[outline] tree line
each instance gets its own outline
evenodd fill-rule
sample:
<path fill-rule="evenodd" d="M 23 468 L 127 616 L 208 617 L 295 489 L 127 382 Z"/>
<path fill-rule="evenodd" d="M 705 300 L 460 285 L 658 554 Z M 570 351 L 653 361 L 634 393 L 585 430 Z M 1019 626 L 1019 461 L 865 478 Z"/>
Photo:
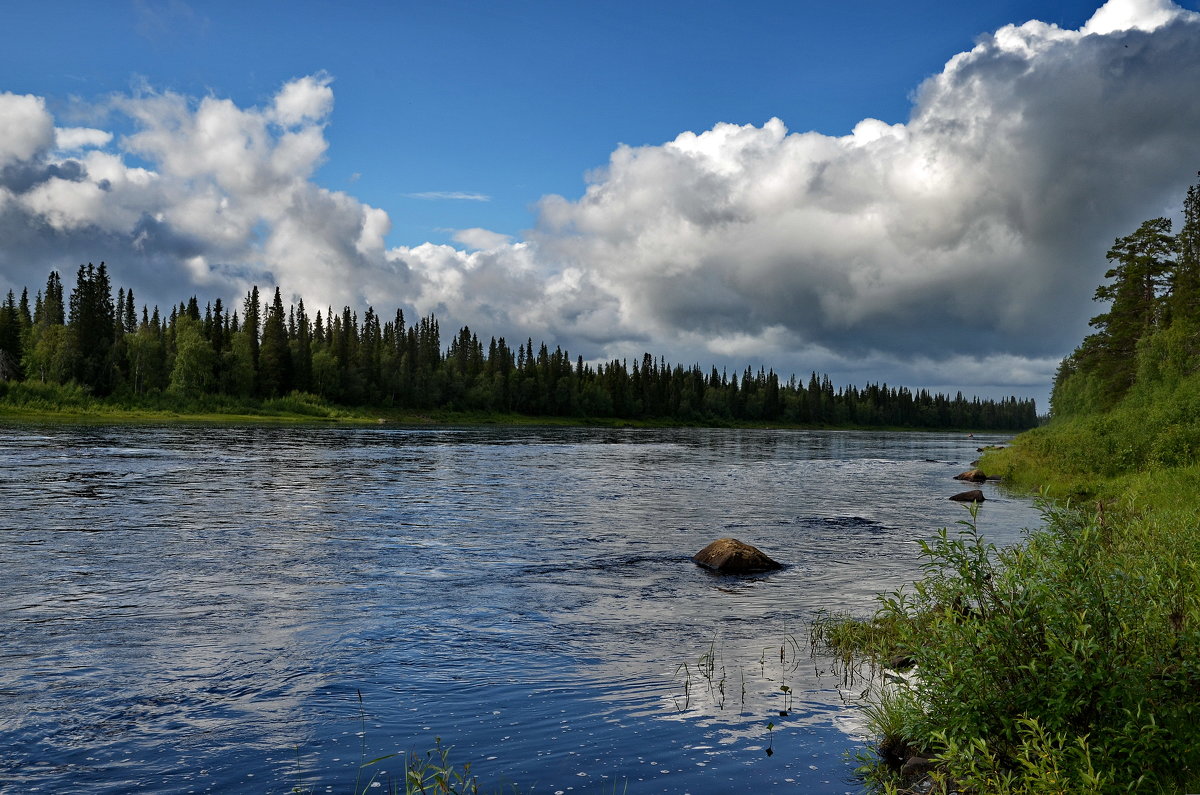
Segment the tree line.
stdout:
<path fill-rule="evenodd" d="M 1051 410 L 1057 416 L 1107 410 L 1120 401 L 1138 381 L 1156 383 L 1193 372 L 1200 363 L 1200 184 L 1188 188 L 1182 206 L 1182 226 L 1175 234 L 1171 218 L 1161 217 L 1145 220 L 1133 233 L 1116 239 L 1106 255 L 1111 266 L 1104 275 L 1109 281 L 1095 289 L 1094 300 L 1108 303 L 1108 310 L 1091 319 L 1090 324 L 1095 329 L 1058 367 L 1051 396 Z"/>
<path fill-rule="evenodd" d="M 420 410 L 438 409 L 514 413 L 537 416 L 568 416 L 701 422 L 754 421 L 799 424 L 995 429 L 1024 429 L 1037 423 L 1034 401 L 1012 398 L 996 401 L 876 384 L 835 388 L 827 376 L 782 380 L 773 370 L 746 368 L 741 374 L 668 363 L 647 353 L 640 361 L 614 360 L 593 365 L 528 338 L 514 350 L 504 338 L 491 337 L 486 346 L 471 328 L 464 326 L 443 346 L 438 320 L 432 315 L 407 324 L 402 309 L 385 319 L 369 307 L 361 317 L 349 308 L 310 315 L 302 300 L 285 307 L 278 287 L 268 300 L 255 287 L 246 294 L 239 314 L 216 299 L 201 308 L 195 296 L 163 313 L 136 305 L 133 289 L 119 288 L 114 299 L 107 266 L 79 266 L 75 286 L 66 298 L 60 274 L 52 272 L 31 303 L 27 287 L 18 298 L 11 289 L 0 309 L 0 380 L 81 385 L 97 396 L 176 396 L 187 399 L 217 394 L 245 398 L 272 398 L 300 391 L 340 405 Z"/>

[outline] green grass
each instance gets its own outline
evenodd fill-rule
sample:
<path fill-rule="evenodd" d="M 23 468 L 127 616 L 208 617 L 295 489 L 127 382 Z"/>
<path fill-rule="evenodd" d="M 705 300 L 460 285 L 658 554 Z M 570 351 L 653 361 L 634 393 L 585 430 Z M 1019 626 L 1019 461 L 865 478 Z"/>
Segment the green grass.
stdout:
<path fill-rule="evenodd" d="M 1119 401 L 1100 410 L 1080 410 L 1017 437 L 1006 449 L 986 451 L 979 468 L 1003 478 L 1005 488 L 1044 496 L 1044 526 L 1013 549 L 995 550 L 969 524 L 946 532 L 924 547 L 924 574 L 910 588 L 881 597 L 876 615 L 856 621 L 843 617 L 818 633 L 827 646 L 851 665 L 864 658 L 879 662 L 898 650 L 913 655 L 919 674 L 909 685 L 875 689 L 867 701 L 867 716 L 882 749 L 902 744 L 938 760 L 943 788 L 953 782 L 977 793 L 1200 792 L 1200 493 L 1200 373 L 1169 378 L 1145 377 Z M 899 792 L 909 785 L 884 765 L 867 765 L 869 778 L 879 792 Z"/>
<path fill-rule="evenodd" d="M 867 715 L 882 751 L 897 744 L 937 759 L 942 788 L 953 782 L 977 793 L 1200 792 L 1200 499 L 1194 487 L 1200 472 L 1190 440 L 1196 426 L 1187 413 L 1192 397 L 1173 391 L 1150 402 L 1137 392 L 1108 412 L 1065 419 L 1021 435 L 1006 450 L 986 452 L 979 468 L 1002 476 L 1008 489 L 1044 491 L 1044 526 L 1013 549 L 995 550 L 968 522 L 923 545 L 923 574 L 911 587 L 882 597 L 874 617 L 826 619 L 813 636 L 851 666 L 866 658 L 880 664 L 897 652 L 912 655 L 919 675 L 910 683 L 874 689 L 867 699 Z M 907 784 L 885 765 L 869 764 L 868 777 L 878 792 L 901 792 Z"/>

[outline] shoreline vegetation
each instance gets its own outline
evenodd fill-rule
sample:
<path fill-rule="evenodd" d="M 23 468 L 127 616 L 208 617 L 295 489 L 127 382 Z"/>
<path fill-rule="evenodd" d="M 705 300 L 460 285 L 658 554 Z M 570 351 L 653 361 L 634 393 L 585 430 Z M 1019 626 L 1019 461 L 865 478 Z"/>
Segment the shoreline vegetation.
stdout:
<path fill-rule="evenodd" d="M 640 359 L 585 363 L 583 357 L 527 339 L 514 350 L 502 336 L 486 343 L 466 325 L 444 347 L 438 319 L 431 315 L 409 324 L 399 309 L 387 320 L 369 306 L 361 317 L 349 307 L 309 315 L 301 299 L 285 308 L 279 287 L 267 301 L 253 287 L 239 311 L 229 311 L 219 298 L 202 307 L 195 295 L 164 312 L 142 305 L 139 313 L 132 290 L 118 287 L 115 298 L 106 264 L 80 266 L 69 296 L 58 272 L 51 272 L 44 288 L 31 297 L 28 287 L 0 302 L 0 413 L 177 415 L 246 415 L 333 420 L 458 417 L 467 421 L 523 423 L 530 419 L 599 424 L 908 428 L 938 430 L 1014 431 L 1037 425 L 1035 401 L 1011 396 L 997 401 L 879 384 L 835 388 L 827 375 L 785 378 L 761 366 L 737 372 L 669 363 L 646 352 Z"/>
<path fill-rule="evenodd" d="M 310 394 L 296 393 L 282 398 L 254 399 L 201 398 L 189 400 L 98 397 L 73 385 L 32 385 L 27 383 L 7 384 L 0 382 L 0 422 L 32 422 L 93 424 L 170 423 L 333 425 L 409 427 L 479 426 L 612 428 L 616 429 L 701 427 L 776 430 L 842 430 L 846 431 L 987 433 L 986 428 L 930 428 L 894 425 L 798 423 L 707 418 L 687 420 L 665 417 L 630 418 L 610 417 L 537 415 L 493 411 L 438 409 L 422 411 L 382 407 L 350 407 L 330 404 Z"/>
<path fill-rule="evenodd" d="M 1183 228 L 1174 236 L 1168 218 L 1149 220 L 1107 252 L 1112 266 L 1094 297 L 1109 308 L 1090 323 L 1098 330 L 1062 362 L 1054 382 L 1050 423 L 1019 435 L 1006 449 L 986 451 L 978 466 L 1014 491 L 1041 492 L 1045 524 L 1012 549 L 995 549 L 978 532 L 974 507 L 968 520 L 922 545 L 923 574 L 911 587 L 879 597 L 877 613 L 868 618 L 826 615 L 813 624 L 813 648 L 834 653 L 848 676 L 866 676 L 873 683 L 863 705 L 877 743 L 861 769 L 874 791 L 888 793 L 1179 793 L 1200 791 L 1200 498 L 1194 486 L 1200 474 L 1200 187 L 1192 187 L 1184 201 Z"/>

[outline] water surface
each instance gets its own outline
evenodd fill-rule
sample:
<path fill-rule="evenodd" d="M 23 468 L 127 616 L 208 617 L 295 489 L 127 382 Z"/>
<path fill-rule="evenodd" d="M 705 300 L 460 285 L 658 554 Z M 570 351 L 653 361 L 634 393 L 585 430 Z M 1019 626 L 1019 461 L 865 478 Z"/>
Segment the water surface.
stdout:
<path fill-rule="evenodd" d="M 917 541 L 968 516 L 946 497 L 961 489 L 951 478 L 999 436 L 968 439 L 953 434 L 723 430 L 435 429 L 18 426 L 4 427 L 0 461 L 0 792 L 117 792 L 352 792 L 360 761 L 396 751 L 427 751 L 440 736 L 456 762 L 470 762 L 488 791 L 514 784 L 523 792 L 859 792 L 852 775 L 861 722 L 824 661 L 808 658 L 807 624 L 819 610 L 868 614 L 875 594 L 901 586 L 918 572 Z M 738 536 L 790 565 L 780 572 L 745 580 L 713 576 L 690 563 L 691 554 L 721 536 Z M 997 544 L 1013 543 L 1039 519 L 1030 503 L 985 488 L 980 527 Z M 394 758 L 367 769 L 384 780 L 403 769 Z"/>

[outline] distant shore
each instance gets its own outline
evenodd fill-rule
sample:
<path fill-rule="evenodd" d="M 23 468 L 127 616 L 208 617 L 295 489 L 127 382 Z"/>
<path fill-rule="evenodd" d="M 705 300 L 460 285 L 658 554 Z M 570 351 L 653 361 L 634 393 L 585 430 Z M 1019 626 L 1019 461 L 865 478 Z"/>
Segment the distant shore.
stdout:
<path fill-rule="evenodd" d="M 220 407 L 201 406 L 159 407 L 128 407 L 98 399 L 91 399 L 84 405 L 72 405 L 59 408 L 13 404 L 0 400 L 0 424 L 11 422 L 35 422 L 80 424 L 183 423 L 240 424 L 255 423 L 317 425 L 432 427 L 438 426 L 575 427 L 618 428 L 727 428 L 773 430 L 832 430 L 849 431 L 1008 434 L 1012 431 L 970 429 L 942 429 L 896 426 L 805 424 L 717 420 L 633 419 L 605 417 L 572 417 L 467 411 L 442 410 L 423 412 L 382 408 L 352 408 L 324 405 L 287 406 L 285 401 L 263 401 L 262 405 L 239 404 Z"/>

